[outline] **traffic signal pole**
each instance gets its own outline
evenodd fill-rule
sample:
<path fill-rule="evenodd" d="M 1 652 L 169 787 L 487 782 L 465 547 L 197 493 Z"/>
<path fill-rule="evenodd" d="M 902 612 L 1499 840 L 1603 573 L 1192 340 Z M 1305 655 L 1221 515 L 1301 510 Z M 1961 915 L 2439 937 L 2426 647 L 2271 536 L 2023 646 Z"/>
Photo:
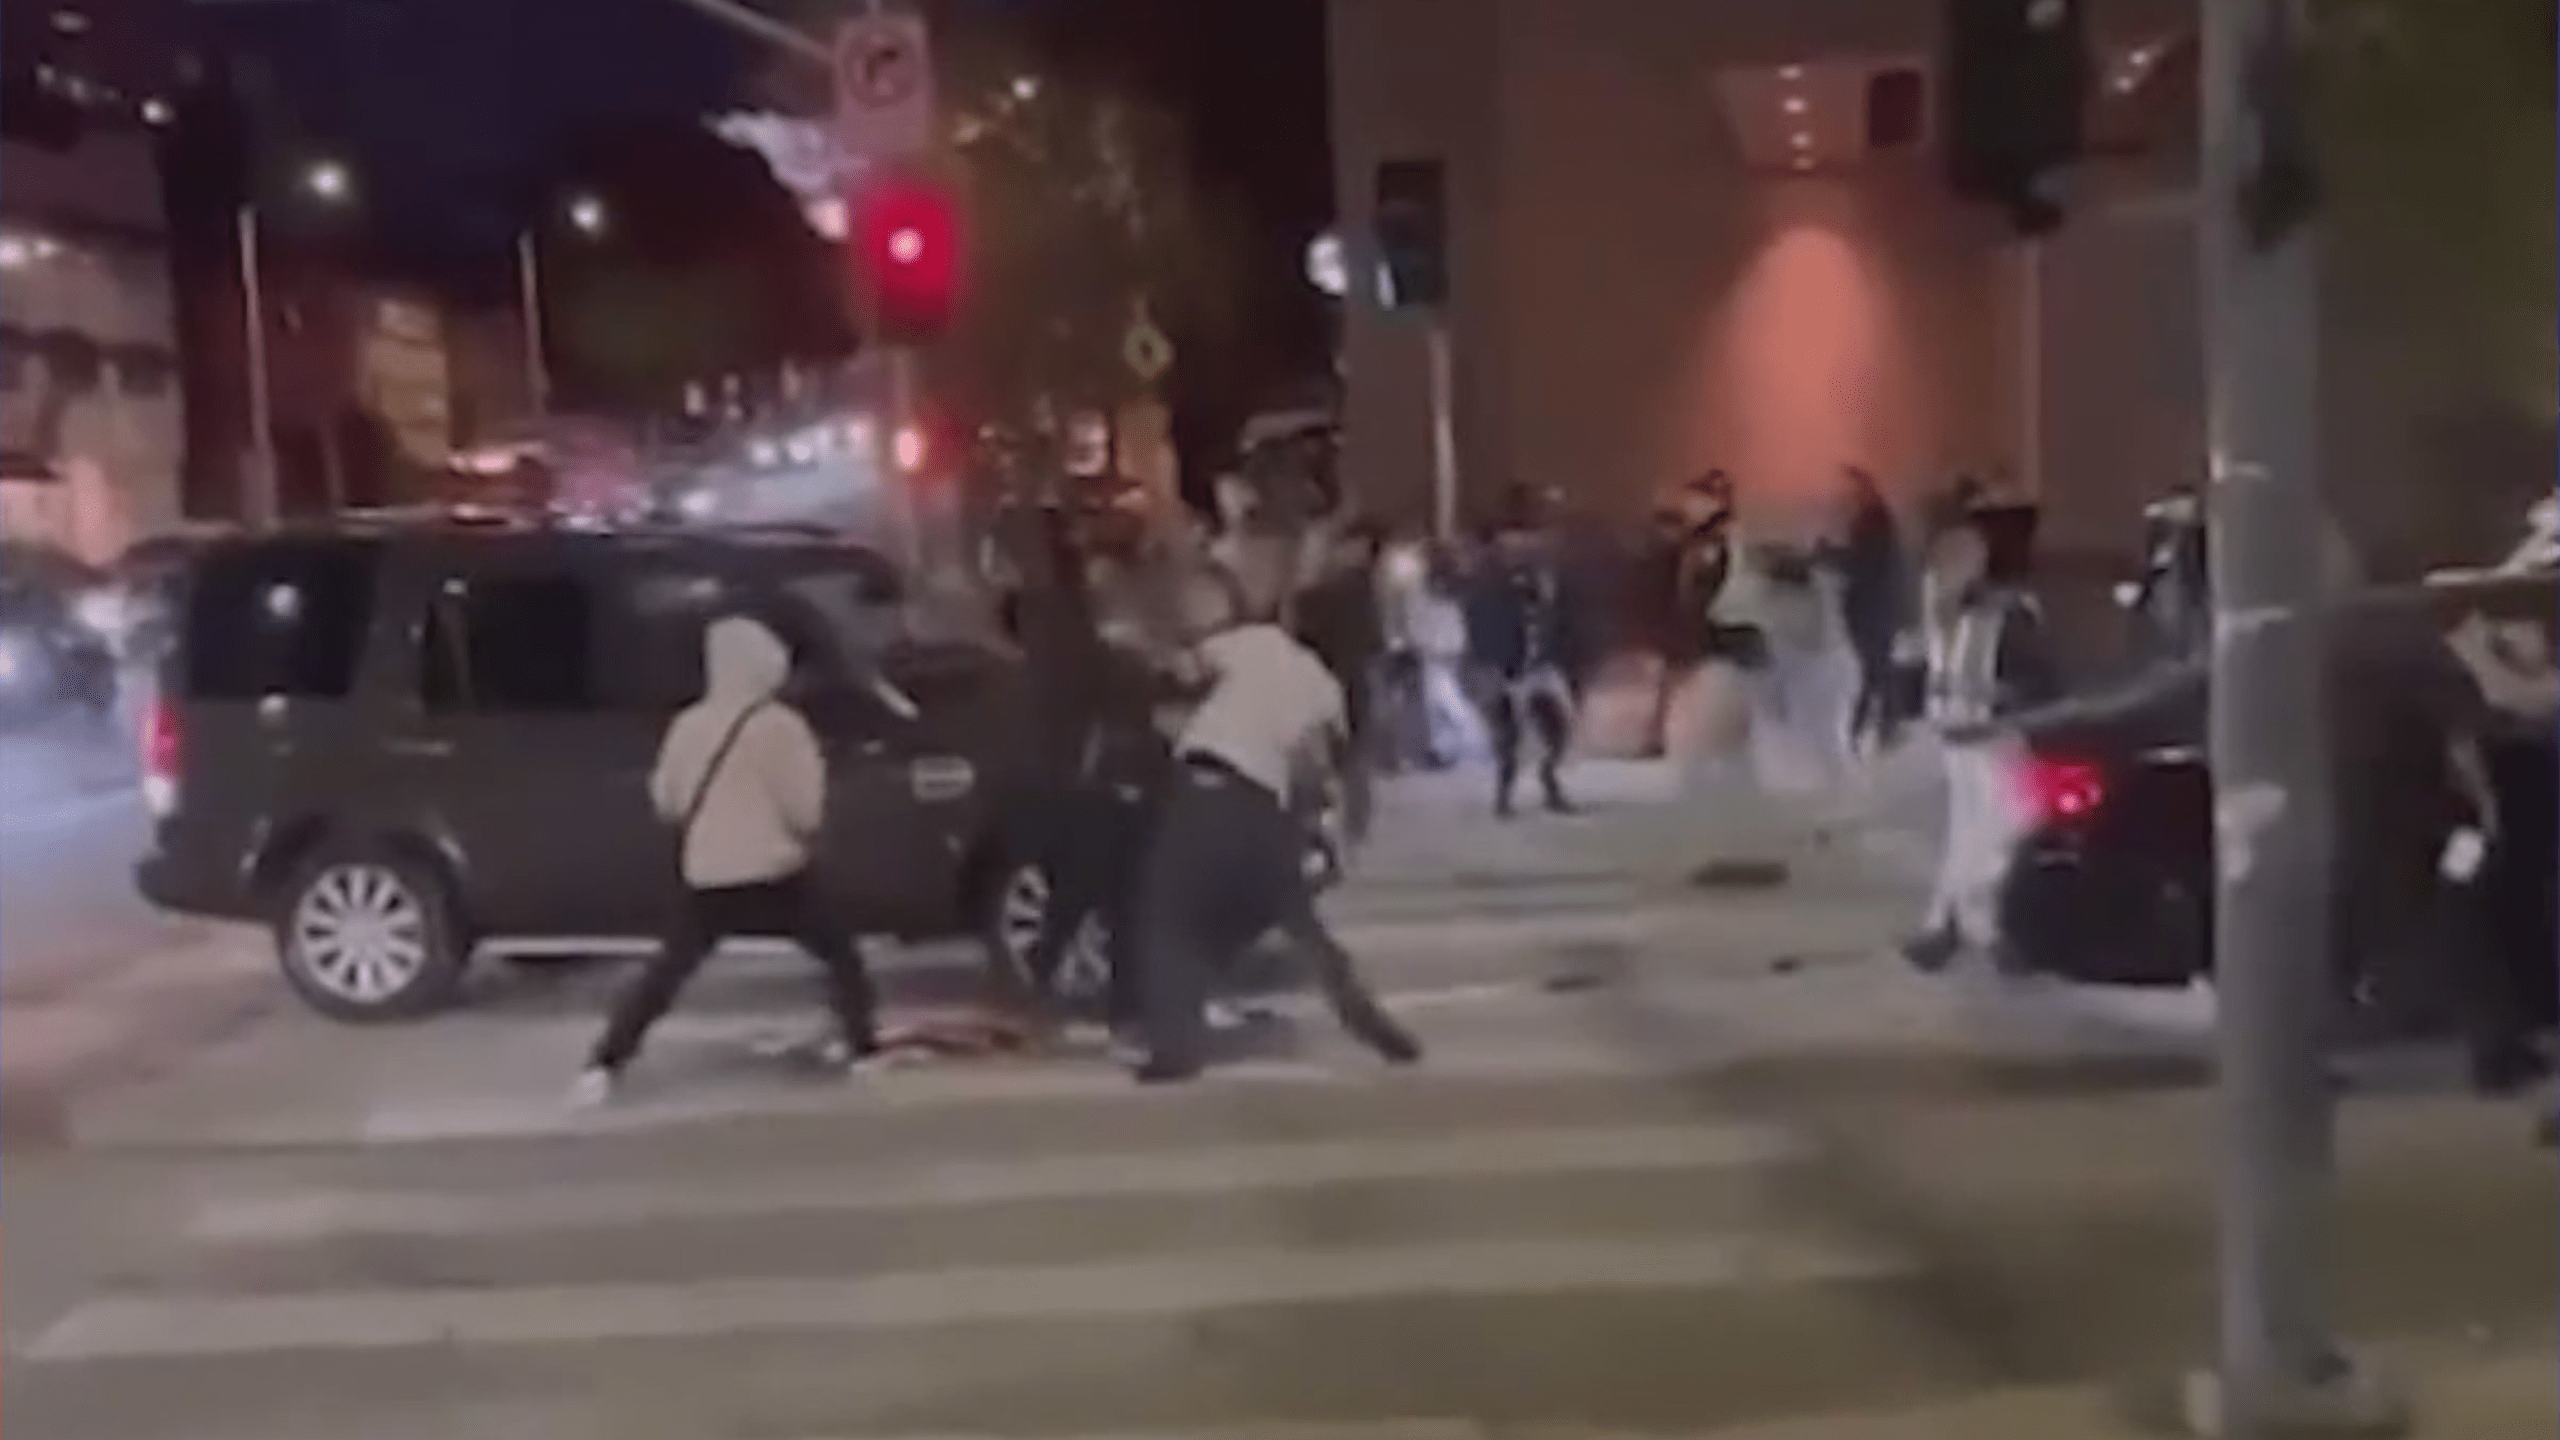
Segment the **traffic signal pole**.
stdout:
<path fill-rule="evenodd" d="M 1445 308 L 1435 308 L 1427 318 L 1429 413 L 1432 466 L 1431 502 L 1434 537 L 1445 543 L 1456 540 L 1458 528 L 1458 482 L 1456 442 L 1454 430 L 1454 362 L 1451 337 Z"/>
<path fill-rule="evenodd" d="M 2342 1353 L 2331 1334 L 2325 1233 L 2334 1174 L 2334 1098 L 2325 1055 L 2330 983 L 2329 777 L 2321 613 L 2334 534 L 2317 477 L 2318 245 L 2303 137 L 2307 24 L 2302 0 L 2215 0 L 2199 7 L 2203 43 L 2200 237 L 2208 368 L 2214 618 L 2210 719 L 2219 877 L 2214 938 L 2218 987 L 2220 1300 L 2217 1369 L 2182 1386 L 2179 1417 L 2189 1433 L 2240 1440 L 2397 1433 L 2403 1417 L 2389 1395 Z"/>

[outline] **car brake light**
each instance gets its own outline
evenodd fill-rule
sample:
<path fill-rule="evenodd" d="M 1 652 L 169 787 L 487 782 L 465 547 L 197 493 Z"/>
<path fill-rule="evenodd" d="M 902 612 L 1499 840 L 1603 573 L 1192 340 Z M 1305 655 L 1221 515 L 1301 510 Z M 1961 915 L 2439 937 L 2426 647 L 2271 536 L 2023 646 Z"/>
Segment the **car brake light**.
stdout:
<path fill-rule="evenodd" d="M 2041 824 L 2078 819 L 2097 811 L 2106 798 L 2106 780 L 2099 766 L 2087 762 L 2036 756 L 2028 760 L 2022 776 L 2022 787 L 2030 818 Z"/>
<path fill-rule="evenodd" d="M 175 712 L 164 698 L 154 697 L 144 714 L 141 734 L 143 794 L 154 816 L 167 816 L 176 806 L 183 743 Z"/>

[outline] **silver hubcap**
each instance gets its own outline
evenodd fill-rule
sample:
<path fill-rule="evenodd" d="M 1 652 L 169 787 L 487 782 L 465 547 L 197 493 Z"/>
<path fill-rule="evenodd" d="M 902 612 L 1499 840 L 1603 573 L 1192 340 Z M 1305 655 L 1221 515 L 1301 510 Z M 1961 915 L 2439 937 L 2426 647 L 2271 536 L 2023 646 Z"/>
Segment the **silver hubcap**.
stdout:
<path fill-rule="evenodd" d="M 1008 962 L 1027 980 L 1036 981 L 1028 965 L 1049 908 L 1050 886 L 1043 870 L 1027 865 L 1014 871 L 1001 900 L 997 934 Z M 1103 928 L 1098 917 L 1087 917 L 1062 953 L 1047 990 L 1054 998 L 1071 1001 L 1097 1001 L 1108 992 L 1109 964 Z"/>
<path fill-rule="evenodd" d="M 352 1004 L 379 1003 L 398 994 L 424 971 L 429 959 L 428 925 L 424 905 L 392 869 L 377 864 L 345 864 L 326 869 L 308 886 L 292 917 L 288 952 L 298 971 L 321 989 Z"/>

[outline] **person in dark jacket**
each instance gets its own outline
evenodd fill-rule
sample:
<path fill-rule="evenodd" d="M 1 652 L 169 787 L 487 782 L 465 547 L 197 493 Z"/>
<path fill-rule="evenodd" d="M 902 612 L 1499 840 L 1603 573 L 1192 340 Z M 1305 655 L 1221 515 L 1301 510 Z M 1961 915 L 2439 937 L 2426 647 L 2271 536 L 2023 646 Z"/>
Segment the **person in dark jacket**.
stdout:
<path fill-rule="evenodd" d="M 1170 757 L 1153 722 L 1155 689 L 1148 666 L 1103 639 L 1081 554 L 1062 519 L 1052 514 L 1030 546 L 1022 603 L 1015 607 L 1017 642 L 1023 652 L 1036 745 L 1034 764 L 1014 802 L 1016 845 L 1039 860 L 1048 888 L 1040 930 L 1022 960 L 1031 1002 L 1044 1009 L 1061 989 L 1060 965 L 1097 919 L 1110 967 L 1109 1018 L 1125 1022 L 1133 1012 L 1136 992 L 1128 958 L 1129 907 L 1153 799 L 1162 787 Z"/>
<path fill-rule="evenodd" d="M 1897 706 L 1895 646 L 1909 619 L 1910 584 L 1897 520 L 1875 476 L 1853 466 L 1847 472 L 1850 502 L 1848 521 L 1837 556 L 1842 582 L 1842 619 L 1859 668 L 1858 690 L 1850 718 L 1850 742 L 1854 746 L 1871 741 L 1879 749 L 1891 746 L 1905 717 Z"/>
<path fill-rule="evenodd" d="M 1371 767 L 1378 763 L 1374 681 L 1381 671 L 1385 642 L 1379 576 L 1384 536 L 1377 527 L 1359 522 L 1346 528 L 1330 547 L 1318 575 L 1296 596 L 1293 619 L 1297 639 L 1318 657 L 1344 691 L 1347 736 L 1337 774 L 1344 785 L 1350 827 L 1355 838 L 1364 833 L 1369 809 Z"/>
<path fill-rule="evenodd" d="M 1552 538 L 1528 508 L 1515 504 L 1512 523 L 1493 537 L 1472 587 L 1467 619 L 1470 655 L 1495 687 L 1490 705 L 1496 765 L 1496 814 L 1510 816 L 1525 742 L 1533 732 L 1540 747 L 1538 774 L 1545 804 L 1552 813 L 1570 813 L 1574 808 L 1562 784 L 1562 768 L 1570 742 L 1581 673 L 1581 615 Z"/>

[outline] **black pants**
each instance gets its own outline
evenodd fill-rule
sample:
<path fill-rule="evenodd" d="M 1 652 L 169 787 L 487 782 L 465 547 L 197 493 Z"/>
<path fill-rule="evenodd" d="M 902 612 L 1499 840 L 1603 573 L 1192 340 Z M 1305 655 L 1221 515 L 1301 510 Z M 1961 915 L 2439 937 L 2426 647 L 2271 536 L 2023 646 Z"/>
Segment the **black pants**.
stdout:
<path fill-rule="evenodd" d="M 1860 631 L 1851 636 L 1859 671 L 1859 686 L 1849 723 L 1849 741 L 1854 745 L 1873 737 L 1880 747 L 1892 745 L 1906 716 L 1903 712 L 1899 669 L 1894 660 L 1894 635 L 1890 632 Z"/>
<path fill-rule="evenodd" d="M 1073 941 L 1091 920 L 1100 919 L 1110 972 L 1106 1017 L 1115 1024 L 1135 1023 L 1138 1009 L 1135 968 L 1131 961 L 1138 880 L 1152 812 L 1159 798 L 1132 777 L 1117 783 L 1103 780 L 1065 790 L 1048 798 L 1049 812 L 1042 819 L 1038 853 L 1050 887 L 1041 929 L 1026 957 L 1026 969 L 1042 1003 L 1055 1000 L 1057 971 Z"/>
<path fill-rule="evenodd" d="M 648 1031 L 670 1010 L 683 989 L 723 939 L 740 936 L 788 936 L 824 968 L 827 1000 L 841 1035 L 858 1054 L 874 1048 L 876 999 L 868 970 L 855 939 L 828 913 L 804 873 L 759 883 L 683 892 L 658 952 L 619 999 L 589 1061 L 593 1067 L 619 1071 L 637 1055 Z"/>
<path fill-rule="evenodd" d="M 1416 1053 L 1414 1041 L 1383 1009 L 1358 976 L 1353 959 L 1323 924 L 1305 868 L 1305 836 L 1279 797 L 1213 762 L 1188 759 L 1173 780 L 1156 823 L 1140 882 L 1137 961 L 1145 1035 L 1154 1067 L 1179 1071 L 1197 1068 L 1206 1058 L 1205 1004 L 1211 982 L 1232 972 L 1248 947 L 1275 929 L 1288 939 L 1313 967 L 1315 979 L 1346 1032 L 1384 1055 L 1401 1059 Z"/>
<path fill-rule="evenodd" d="M 1534 732 L 1540 748 L 1537 773 L 1546 799 L 1551 806 L 1562 806 L 1561 769 L 1569 743 L 1571 724 L 1570 702 L 1560 693 L 1545 688 L 1526 691 L 1506 682 L 1492 701 L 1490 717 L 1496 765 L 1497 807 L 1508 810 L 1519 773 L 1522 748 L 1528 732 Z"/>

